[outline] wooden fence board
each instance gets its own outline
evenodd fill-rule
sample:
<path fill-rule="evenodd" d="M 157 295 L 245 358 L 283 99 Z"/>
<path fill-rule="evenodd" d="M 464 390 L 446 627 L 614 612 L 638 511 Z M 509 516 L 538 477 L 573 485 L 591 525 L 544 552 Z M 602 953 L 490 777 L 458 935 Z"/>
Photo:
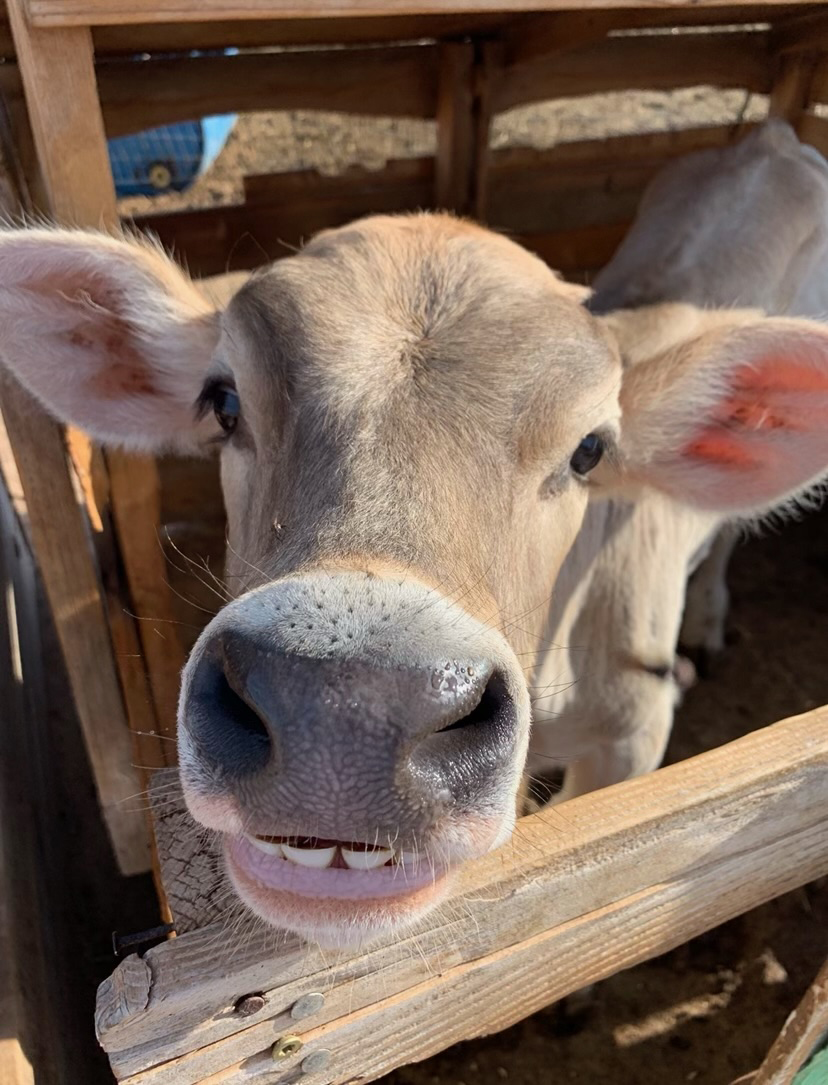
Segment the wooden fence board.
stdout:
<path fill-rule="evenodd" d="M 308 1043 L 336 1047 L 334 1063 L 325 1081 L 344 1082 L 356 1073 L 366 1080 L 462 1038 L 500 1027 L 579 986 L 658 953 L 788 889 L 828 872 L 828 707 L 773 726 L 721 749 L 522 820 L 512 844 L 462 870 L 447 905 L 419 931 L 390 939 L 360 953 L 330 955 L 255 927 L 234 939 L 219 924 L 184 935 L 145 954 L 140 973 L 135 960 L 127 961 L 99 993 L 98 1028 L 118 1077 L 136 1085 L 187 1085 L 218 1073 L 217 1082 L 242 1080 L 239 1061 L 261 1058 L 269 1042 L 291 1025 L 290 1006 L 302 994 L 319 989 L 327 995 L 323 1009 L 302 1028 Z M 381 1064 L 369 1054 L 358 1067 L 348 1053 L 356 1036 L 381 1036 L 387 1028 L 389 1039 Z M 231 1011 L 237 999 L 251 992 L 264 992 L 267 1006 L 255 1018 L 241 1019 Z M 450 998 L 458 1028 L 432 1032 L 435 999 Z M 522 978 L 505 1002 L 482 990 L 503 988 L 513 967 Z M 396 1041 L 390 1034 L 395 1013 L 400 1028 Z M 175 912 L 175 886 L 166 886 Z"/>
<path fill-rule="evenodd" d="M 450 6 L 445 0 L 302 0 L 247 0 L 243 3 L 226 0 L 27 0 L 28 11 L 33 24 L 40 27 L 94 26 L 213 20 L 286 19 L 315 17 L 320 19 L 361 18 L 392 15 L 425 15 L 448 13 L 517 13 L 571 8 L 571 0 L 451 0 Z M 717 7 L 719 0 L 585 0 L 580 6 L 585 9 L 646 8 L 673 8 L 679 20 L 685 7 Z M 816 0 L 792 0 L 791 6 L 805 9 Z M 754 7 L 761 11 L 762 5 L 754 3 Z"/>

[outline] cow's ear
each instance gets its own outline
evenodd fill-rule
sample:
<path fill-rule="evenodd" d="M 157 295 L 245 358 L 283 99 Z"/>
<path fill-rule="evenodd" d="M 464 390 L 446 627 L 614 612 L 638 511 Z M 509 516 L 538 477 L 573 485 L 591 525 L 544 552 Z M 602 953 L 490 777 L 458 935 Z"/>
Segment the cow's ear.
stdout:
<path fill-rule="evenodd" d="M 7 367 L 58 419 L 79 426 L 98 440 L 140 450 L 189 449 L 196 444 L 195 404 L 218 337 L 217 312 L 176 264 L 150 242 L 71 230 L 25 229 L 0 231 L 0 356 Z"/>
<path fill-rule="evenodd" d="M 687 503 L 736 516 L 764 512 L 804 492 L 828 474 L 828 327 L 807 320 L 739 317 L 730 328 L 719 320 L 716 327 L 626 370 L 622 383 L 621 470 L 631 480 L 651 485 Z"/>

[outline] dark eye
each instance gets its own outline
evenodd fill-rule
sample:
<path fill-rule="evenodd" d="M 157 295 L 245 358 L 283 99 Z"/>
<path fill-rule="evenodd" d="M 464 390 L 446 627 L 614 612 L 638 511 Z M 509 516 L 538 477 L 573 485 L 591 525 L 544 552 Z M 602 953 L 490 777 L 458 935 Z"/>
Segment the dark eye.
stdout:
<path fill-rule="evenodd" d="M 603 438 L 596 434 L 592 433 L 583 438 L 570 461 L 570 465 L 574 472 L 581 476 L 585 476 L 598 465 L 605 451 L 605 446 Z"/>
<path fill-rule="evenodd" d="M 218 384 L 212 388 L 210 396 L 216 419 L 226 434 L 232 434 L 236 427 L 240 411 L 240 400 L 235 388 L 226 384 Z"/>

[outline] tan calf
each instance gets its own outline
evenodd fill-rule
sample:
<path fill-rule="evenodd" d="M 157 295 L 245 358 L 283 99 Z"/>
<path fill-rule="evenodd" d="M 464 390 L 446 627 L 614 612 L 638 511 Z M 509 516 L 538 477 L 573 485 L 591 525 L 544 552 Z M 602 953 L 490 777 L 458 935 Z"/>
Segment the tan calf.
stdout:
<path fill-rule="evenodd" d="M 512 242 L 445 215 L 371 218 L 319 236 L 300 252 L 254 275 L 220 313 L 204 302 L 184 274 L 155 249 L 137 241 L 61 231 L 9 231 L 0 236 L 0 343 L 5 364 L 54 412 L 103 439 L 135 448 L 192 450 L 218 442 L 230 537 L 226 579 L 236 598 L 206 627 L 184 671 L 179 717 L 182 776 L 190 810 L 202 825 L 222 835 L 229 877 L 240 898 L 266 920 L 332 944 L 352 943 L 421 916 L 440 899 L 453 868 L 507 840 L 511 832 L 531 720 L 529 687 L 556 577 L 579 531 L 603 454 L 606 487 L 678 487 L 718 508 L 729 505 L 734 466 L 705 450 L 723 424 L 746 458 L 774 443 L 775 470 L 744 466 L 740 488 L 758 506 L 810 481 L 828 460 L 825 437 L 816 440 L 783 364 L 789 328 L 755 318 L 646 363 L 645 381 L 624 400 L 624 433 L 619 432 L 622 368 L 613 334 L 579 304 L 580 294 Z M 743 376 L 774 361 L 780 379 L 770 401 L 784 400 L 798 424 L 770 435 L 749 422 L 755 395 Z M 828 382 L 828 332 L 803 322 L 797 326 L 793 376 Z M 748 405 L 745 425 L 730 418 L 734 395 Z"/>

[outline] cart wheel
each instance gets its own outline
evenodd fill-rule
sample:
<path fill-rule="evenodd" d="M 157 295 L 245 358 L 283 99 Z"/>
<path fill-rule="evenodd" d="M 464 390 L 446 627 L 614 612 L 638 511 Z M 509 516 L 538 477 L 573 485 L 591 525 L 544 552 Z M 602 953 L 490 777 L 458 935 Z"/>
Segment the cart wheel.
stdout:
<path fill-rule="evenodd" d="M 173 179 L 172 172 L 168 165 L 162 162 L 155 162 L 148 167 L 147 174 L 148 179 L 153 188 L 159 191 L 164 191 L 170 187 Z"/>

